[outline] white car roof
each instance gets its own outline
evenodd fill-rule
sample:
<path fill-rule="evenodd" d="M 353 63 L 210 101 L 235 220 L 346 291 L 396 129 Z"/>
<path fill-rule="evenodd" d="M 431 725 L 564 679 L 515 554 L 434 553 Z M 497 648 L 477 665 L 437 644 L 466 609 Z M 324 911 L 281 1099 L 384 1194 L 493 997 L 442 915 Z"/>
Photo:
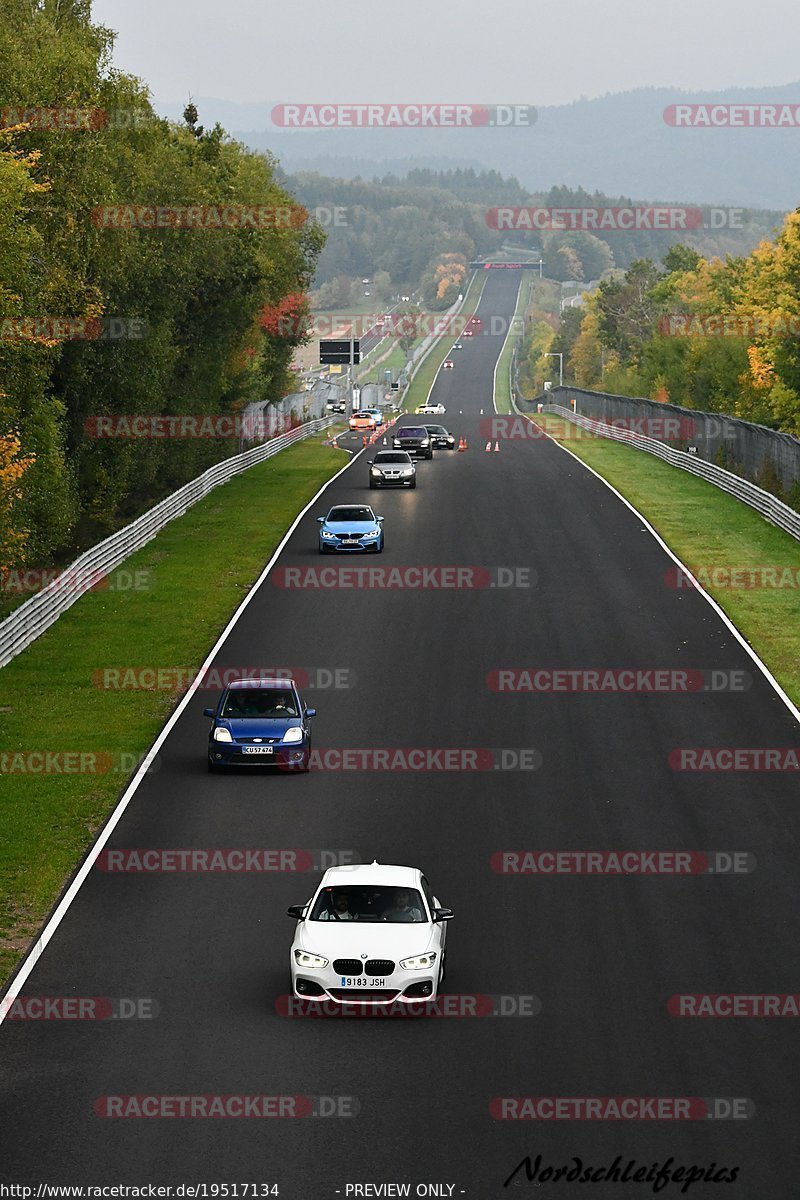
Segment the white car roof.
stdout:
<path fill-rule="evenodd" d="M 419 869 L 406 866 L 383 864 L 374 862 L 370 864 L 361 864 L 350 866 L 341 866 L 329 868 L 323 876 L 320 887 L 370 884 L 418 888 L 421 874 Z"/>

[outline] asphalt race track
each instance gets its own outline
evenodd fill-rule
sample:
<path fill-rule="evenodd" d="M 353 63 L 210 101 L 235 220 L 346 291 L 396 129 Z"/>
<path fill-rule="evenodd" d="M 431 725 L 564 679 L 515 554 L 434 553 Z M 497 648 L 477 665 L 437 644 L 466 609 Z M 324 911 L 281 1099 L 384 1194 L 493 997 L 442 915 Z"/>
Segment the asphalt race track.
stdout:
<path fill-rule="evenodd" d="M 527 1153 L 550 1165 L 627 1163 L 740 1168 L 736 1183 L 694 1183 L 687 1195 L 776 1200 L 797 1195 L 797 1162 L 787 1159 L 800 1095 L 795 1026 L 790 1019 L 695 1019 L 672 1016 L 666 1005 L 673 994 L 794 992 L 797 988 L 798 789 L 791 772 L 677 771 L 668 762 L 676 747 L 797 747 L 797 723 L 745 650 L 699 593 L 667 586 L 674 563 L 631 511 L 560 447 L 546 440 L 505 440 L 486 454 L 494 365 L 504 337 L 488 333 L 466 340 L 432 393 L 448 407 L 443 422 L 470 447 L 420 463 L 416 492 L 369 492 L 363 451 L 298 525 L 279 561 L 216 656 L 219 667 L 292 666 L 307 676 L 306 699 L 315 705 L 314 750 L 411 748 L 479 750 L 479 770 L 374 770 L 322 768 L 295 777 L 266 771 L 220 778 L 205 773 L 208 691 L 193 696 L 112 836 L 108 848 L 266 848 L 338 852 L 424 868 L 442 903 L 453 908 L 445 990 L 462 1014 L 436 1018 L 291 1018 L 284 1015 L 292 925 L 284 909 L 309 898 L 320 872 L 115 873 L 94 869 L 24 987 L 23 995 L 148 998 L 158 1007 L 154 1019 L 5 1021 L 0 1029 L 2 1178 L 17 1182 L 120 1183 L 272 1182 L 291 1199 L 344 1196 L 350 1183 L 455 1185 L 436 1194 L 479 1198 L 528 1193 L 502 1185 Z M 746 690 L 681 694 L 509 694 L 490 690 L 486 678 L 499 669 L 628 668 L 745 672 Z M 758 864 L 749 874 L 633 875 L 501 874 L 491 856 L 525 850 L 744 852 Z M 312 1104 L 358 1115 L 272 1119 L 117 1119 L 96 1115 L 99 1097 L 155 1094 L 355 1098 Z M 494 1099 L 526 1096 L 748 1099 L 751 1106 L 693 1105 L 686 1120 L 500 1120 Z M 473 587 L 286 587 L 285 568 L 350 570 L 354 567 L 473 567 Z M 368 502 L 385 516 L 386 553 L 366 561 L 318 556 L 315 517 L 339 502 Z M 513 313 L 519 272 L 492 271 L 478 312 L 484 322 Z M 561 1181 L 529 1195 L 651 1196 L 653 1187 L 598 1183 L 588 1190 Z M 537 1015 L 470 1015 L 496 1006 Z M 749 1114 L 737 1120 L 705 1116 L 732 1111 Z"/>

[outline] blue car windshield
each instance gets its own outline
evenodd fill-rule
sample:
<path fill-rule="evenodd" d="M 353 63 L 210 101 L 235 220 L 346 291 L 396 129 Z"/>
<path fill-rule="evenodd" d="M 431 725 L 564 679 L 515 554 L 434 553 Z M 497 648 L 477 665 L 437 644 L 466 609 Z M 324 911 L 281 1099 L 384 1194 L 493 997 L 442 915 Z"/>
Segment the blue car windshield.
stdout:
<path fill-rule="evenodd" d="M 374 520 L 372 512 L 370 508 L 362 506 L 340 506 L 331 509 L 326 519 L 329 522 L 362 522 Z"/>
<path fill-rule="evenodd" d="M 226 718 L 277 718 L 296 717 L 298 713 L 295 699 L 291 691 L 251 688 L 236 688 L 229 691 L 221 715 Z"/>

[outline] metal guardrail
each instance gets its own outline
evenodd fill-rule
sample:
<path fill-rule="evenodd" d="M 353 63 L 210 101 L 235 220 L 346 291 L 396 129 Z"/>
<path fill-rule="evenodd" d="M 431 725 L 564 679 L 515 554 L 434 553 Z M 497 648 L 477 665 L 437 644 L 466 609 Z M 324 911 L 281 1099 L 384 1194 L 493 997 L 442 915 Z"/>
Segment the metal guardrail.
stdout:
<path fill-rule="evenodd" d="M 4 666 L 42 634 L 84 594 L 151 539 L 170 522 L 183 514 L 211 491 L 249 468 L 266 460 L 289 446 L 318 432 L 333 423 L 333 416 L 309 422 L 249 450 L 218 463 L 143 514 L 131 523 L 83 553 L 43 589 L 14 610 L 0 625 L 0 667 Z"/>
<path fill-rule="evenodd" d="M 800 514 L 768 492 L 754 484 L 718 466 L 652 438 L 574 413 L 560 405 L 547 404 L 542 406 L 541 412 L 556 414 L 596 435 L 627 444 L 652 454 L 667 462 L 709 482 L 758 511 L 763 517 L 800 541 Z"/>

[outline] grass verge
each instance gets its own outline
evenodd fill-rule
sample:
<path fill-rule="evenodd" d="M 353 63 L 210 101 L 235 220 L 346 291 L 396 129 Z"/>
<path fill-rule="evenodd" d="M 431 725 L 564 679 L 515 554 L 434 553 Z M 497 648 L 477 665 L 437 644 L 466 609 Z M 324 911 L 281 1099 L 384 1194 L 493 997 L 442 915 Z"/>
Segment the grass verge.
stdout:
<path fill-rule="evenodd" d="M 126 562 L 126 570 L 145 573 L 146 590 L 88 592 L 49 630 L 0 672 L 0 924 L 0 981 L 8 976 L 119 796 L 134 767 L 148 749 L 177 700 L 178 690 L 103 690 L 95 674 L 105 668 L 138 667 L 197 668 L 274 551 L 295 515 L 346 461 L 346 453 L 321 445 L 332 433 L 328 431 L 289 448 L 212 492 Z M 30 771 L 29 753 L 85 754 L 85 759 L 50 760 L 50 770 Z M 80 768 L 57 774 L 54 762 Z"/>
<path fill-rule="evenodd" d="M 556 440 L 564 440 L 568 448 L 612 484 L 644 516 L 730 618 L 796 705 L 800 706 L 800 622 L 798 618 L 798 581 L 800 577 L 800 543 L 762 518 L 756 511 L 705 481 L 644 452 L 584 433 L 572 424 L 553 415 L 541 414 L 535 418 Z M 743 572 L 736 577 L 729 574 L 739 568 Z"/>
<path fill-rule="evenodd" d="M 523 276 L 519 290 L 511 327 L 497 362 L 494 377 L 494 407 L 499 414 L 508 414 L 512 413 L 510 378 L 511 363 L 514 350 L 521 337 L 522 322 L 519 318 L 523 317 L 529 302 L 533 280 Z"/>

